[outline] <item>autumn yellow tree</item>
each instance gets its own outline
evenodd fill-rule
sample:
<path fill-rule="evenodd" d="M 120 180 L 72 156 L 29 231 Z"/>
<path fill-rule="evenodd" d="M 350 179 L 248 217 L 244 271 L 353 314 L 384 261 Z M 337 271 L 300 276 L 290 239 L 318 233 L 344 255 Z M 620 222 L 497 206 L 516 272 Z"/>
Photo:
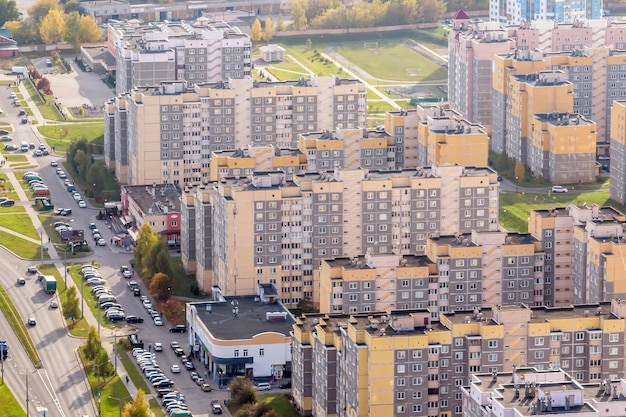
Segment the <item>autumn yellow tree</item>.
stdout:
<path fill-rule="evenodd" d="M 7 22 L 5 23 L 4 27 L 10 31 L 14 39 L 19 43 L 32 41 L 38 38 L 38 34 L 33 23 L 32 19 L 25 19 L 20 21 L 16 20 Z"/>
<path fill-rule="evenodd" d="M 307 8 L 307 4 L 306 0 L 293 0 L 292 5 L 291 16 L 293 29 L 298 30 L 302 30 L 306 29 L 307 25 L 307 18 L 306 14 Z"/>
<path fill-rule="evenodd" d="M 92 16 L 83 15 L 80 17 L 79 28 L 81 42 L 88 43 L 98 42 L 102 39 L 103 33 L 101 29 L 97 24 Z"/>
<path fill-rule="evenodd" d="M 251 41 L 256 42 L 260 41 L 262 39 L 263 35 L 261 24 L 260 20 L 257 18 L 252 25 L 250 32 L 250 37 Z"/>
<path fill-rule="evenodd" d="M 271 16 L 268 16 L 266 20 L 265 21 L 265 27 L 263 33 L 263 39 L 267 42 L 269 42 L 274 36 L 274 29 L 273 22 Z"/>
<path fill-rule="evenodd" d="M 144 391 L 141 389 L 139 389 L 136 396 L 135 400 L 124 404 L 123 417 L 151 417 L 152 413 L 150 409 L 148 401 L 146 400 Z"/>
<path fill-rule="evenodd" d="M 50 10 L 56 9 L 60 9 L 59 3 L 55 0 L 39 0 L 38 2 L 29 7 L 27 11 L 30 18 L 32 18 L 36 25 L 39 25 L 42 21 L 48 14 Z"/>
<path fill-rule="evenodd" d="M 280 12 L 279 14 L 276 26 L 276 31 L 283 31 L 285 30 L 284 19 L 282 14 Z"/>
<path fill-rule="evenodd" d="M 81 16 L 77 11 L 75 11 L 65 15 L 65 23 L 66 27 L 65 40 L 73 46 L 75 50 L 79 49 L 81 43 L 79 27 L 80 20 Z"/>
<path fill-rule="evenodd" d="M 46 16 L 42 19 L 39 31 L 42 41 L 46 44 L 55 44 L 63 40 L 65 35 L 66 25 L 62 12 L 58 9 L 51 9 Z"/>

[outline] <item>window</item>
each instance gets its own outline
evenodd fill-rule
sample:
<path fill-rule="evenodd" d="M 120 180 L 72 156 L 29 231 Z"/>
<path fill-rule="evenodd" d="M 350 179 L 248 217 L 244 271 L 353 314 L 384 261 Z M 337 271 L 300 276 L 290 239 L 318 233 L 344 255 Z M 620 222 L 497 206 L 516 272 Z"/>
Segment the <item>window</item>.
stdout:
<path fill-rule="evenodd" d="M 240 350 L 236 349 L 234 351 L 234 357 L 239 357 L 239 351 Z"/>

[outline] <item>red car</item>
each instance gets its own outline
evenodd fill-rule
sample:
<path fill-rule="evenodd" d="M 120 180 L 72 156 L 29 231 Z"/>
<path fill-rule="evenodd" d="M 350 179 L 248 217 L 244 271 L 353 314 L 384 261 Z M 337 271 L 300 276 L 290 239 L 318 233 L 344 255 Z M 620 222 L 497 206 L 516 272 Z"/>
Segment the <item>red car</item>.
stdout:
<path fill-rule="evenodd" d="M 49 189 L 37 189 L 34 191 L 34 195 L 39 196 L 46 196 L 50 195 L 50 193 Z"/>

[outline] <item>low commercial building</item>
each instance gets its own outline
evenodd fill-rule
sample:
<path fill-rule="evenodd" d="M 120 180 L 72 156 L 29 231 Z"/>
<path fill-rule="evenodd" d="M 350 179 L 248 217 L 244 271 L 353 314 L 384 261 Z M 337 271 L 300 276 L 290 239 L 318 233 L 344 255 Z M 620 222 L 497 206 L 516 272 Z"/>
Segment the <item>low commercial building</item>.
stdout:
<path fill-rule="evenodd" d="M 130 228 L 129 233 L 135 241 L 139 230 L 144 223 L 149 224 L 153 232 L 162 236 L 171 245 L 178 245 L 180 241 L 181 216 L 180 209 L 180 192 L 171 184 L 155 184 L 147 186 L 125 186 L 121 188 L 122 210 L 122 222 Z"/>
<path fill-rule="evenodd" d="M 256 380 L 275 382 L 283 378 L 284 374 L 291 370 L 291 332 L 295 320 L 289 311 L 281 304 L 275 288 L 272 284 L 258 284 L 256 295 L 244 296 L 222 297 L 219 289 L 213 288 L 213 301 L 192 303 L 187 304 L 186 313 L 189 332 L 189 343 L 195 356 L 205 365 L 207 376 L 217 382 L 221 386 L 227 385 L 229 380 L 236 377 L 244 377 Z"/>

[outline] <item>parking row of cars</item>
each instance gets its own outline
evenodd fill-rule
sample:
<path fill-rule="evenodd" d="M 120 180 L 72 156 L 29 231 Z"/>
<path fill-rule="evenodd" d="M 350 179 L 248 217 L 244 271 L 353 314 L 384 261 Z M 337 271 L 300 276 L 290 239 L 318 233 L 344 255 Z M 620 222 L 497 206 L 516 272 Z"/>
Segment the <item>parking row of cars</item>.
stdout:
<path fill-rule="evenodd" d="M 28 171 L 24 173 L 22 178 L 24 182 L 28 183 L 29 187 L 32 191 L 35 196 L 49 196 L 50 192 L 48 186 L 44 182 L 37 172 L 32 171 Z"/>
<path fill-rule="evenodd" d="M 72 196 L 80 208 L 87 208 L 87 205 L 80 193 L 76 191 L 76 187 L 74 183 L 69 179 L 67 175 L 62 169 L 58 167 L 58 162 L 54 162 L 50 165 L 57 168 L 56 172 L 60 179 L 64 181 L 64 184 L 68 192 L 72 193 Z"/>
<path fill-rule="evenodd" d="M 81 274 L 87 285 L 92 286 L 92 293 L 98 304 L 98 309 L 105 311 L 105 318 L 112 322 L 123 321 L 127 319 L 126 315 L 122 306 L 117 302 L 117 298 L 113 294 L 111 288 L 106 285 L 106 281 L 99 271 L 98 267 L 89 264 L 81 267 Z"/>

